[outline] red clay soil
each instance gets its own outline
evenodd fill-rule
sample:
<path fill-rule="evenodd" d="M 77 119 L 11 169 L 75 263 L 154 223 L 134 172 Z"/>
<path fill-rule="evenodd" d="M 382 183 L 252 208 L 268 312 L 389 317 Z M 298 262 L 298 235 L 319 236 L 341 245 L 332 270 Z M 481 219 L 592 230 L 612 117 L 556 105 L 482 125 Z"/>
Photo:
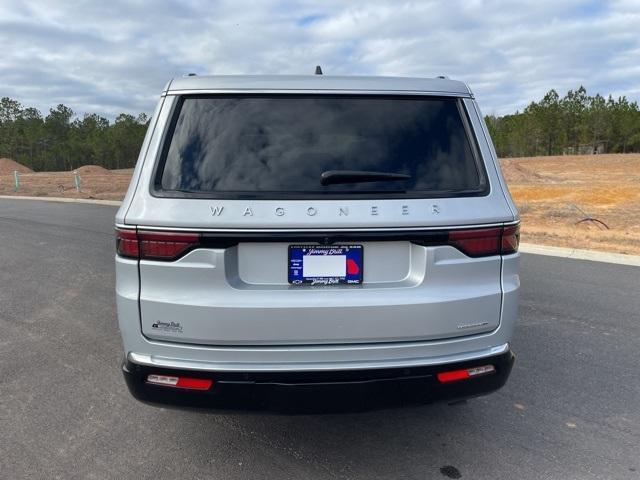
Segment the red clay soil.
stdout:
<path fill-rule="evenodd" d="M 14 160 L 7 158 L 0 158 L 0 174 L 3 175 L 13 174 L 14 171 L 18 171 L 20 173 L 33 173 L 33 170 L 19 163 Z"/>

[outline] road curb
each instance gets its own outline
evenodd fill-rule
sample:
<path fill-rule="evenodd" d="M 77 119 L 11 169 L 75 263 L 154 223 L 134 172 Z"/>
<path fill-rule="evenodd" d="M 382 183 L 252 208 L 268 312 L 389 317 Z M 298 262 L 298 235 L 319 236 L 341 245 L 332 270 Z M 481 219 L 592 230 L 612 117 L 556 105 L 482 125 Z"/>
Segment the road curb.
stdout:
<path fill-rule="evenodd" d="M 55 202 L 66 203 L 78 203 L 93 204 L 115 206 L 120 206 L 122 202 L 114 200 L 86 199 L 76 198 L 54 197 L 44 197 L 22 196 L 0 195 L 0 199 L 19 200 L 34 200 Z"/>
<path fill-rule="evenodd" d="M 556 257 L 584 260 L 625 265 L 640 266 L 640 256 L 596 251 L 590 250 L 550 246 L 525 243 L 521 243 L 519 249 L 523 253 Z M 59 197 L 32 197 L 22 196 L 0 195 L 0 199 L 19 200 L 35 200 L 68 203 L 76 203 L 95 204 L 113 206 L 120 206 L 122 201 L 108 200 L 67 198 Z"/>
<path fill-rule="evenodd" d="M 609 263 L 624 265 L 640 266 L 640 256 L 596 251 L 561 247 L 557 247 L 535 244 L 521 243 L 518 250 L 523 253 L 575 259 Z"/>

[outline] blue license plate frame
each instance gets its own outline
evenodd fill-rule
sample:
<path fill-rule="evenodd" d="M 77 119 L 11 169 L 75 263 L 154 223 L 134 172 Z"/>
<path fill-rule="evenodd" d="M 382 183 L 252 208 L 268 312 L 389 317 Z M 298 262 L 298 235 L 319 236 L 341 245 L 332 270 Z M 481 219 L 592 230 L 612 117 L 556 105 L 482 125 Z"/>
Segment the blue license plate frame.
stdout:
<path fill-rule="evenodd" d="M 289 245 L 288 250 L 288 282 L 293 285 L 360 285 L 363 281 L 363 259 L 364 249 L 362 245 L 340 244 L 342 245 Z M 345 265 L 344 270 L 344 275 L 318 275 L 304 276 L 304 261 L 306 256 L 327 256 L 340 257 L 344 256 Z M 332 258 L 331 263 L 336 263 Z"/>

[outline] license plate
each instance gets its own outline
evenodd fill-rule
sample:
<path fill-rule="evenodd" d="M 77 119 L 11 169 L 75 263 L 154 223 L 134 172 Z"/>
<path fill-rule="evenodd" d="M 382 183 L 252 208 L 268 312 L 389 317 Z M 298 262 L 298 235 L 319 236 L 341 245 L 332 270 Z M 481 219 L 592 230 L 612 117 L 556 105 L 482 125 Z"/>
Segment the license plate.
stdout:
<path fill-rule="evenodd" d="M 363 245 L 346 245 L 328 246 L 306 245 L 290 245 L 288 253 L 288 281 L 292 284 L 328 285 L 335 284 L 361 284 L 363 277 Z"/>

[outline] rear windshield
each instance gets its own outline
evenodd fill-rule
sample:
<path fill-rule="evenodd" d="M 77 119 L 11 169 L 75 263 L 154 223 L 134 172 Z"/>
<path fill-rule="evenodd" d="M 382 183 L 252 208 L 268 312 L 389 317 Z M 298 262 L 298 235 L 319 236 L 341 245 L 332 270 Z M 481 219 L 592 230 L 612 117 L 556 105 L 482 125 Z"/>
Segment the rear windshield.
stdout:
<path fill-rule="evenodd" d="M 173 118 L 155 180 L 155 193 L 176 196 L 198 196 L 211 198 L 337 198 L 377 195 L 397 197 L 464 196 L 485 194 L 486 178 L 477 158 L 460 100 L 455 98 L 423 97 L 330 96 L 326 95 L 306 96 L 182 96 Z M 323 185 L 320 176 L 327 171 L 339 172 L 353 171 L 405 175 L 400 179 L 356 178 Z"/>

